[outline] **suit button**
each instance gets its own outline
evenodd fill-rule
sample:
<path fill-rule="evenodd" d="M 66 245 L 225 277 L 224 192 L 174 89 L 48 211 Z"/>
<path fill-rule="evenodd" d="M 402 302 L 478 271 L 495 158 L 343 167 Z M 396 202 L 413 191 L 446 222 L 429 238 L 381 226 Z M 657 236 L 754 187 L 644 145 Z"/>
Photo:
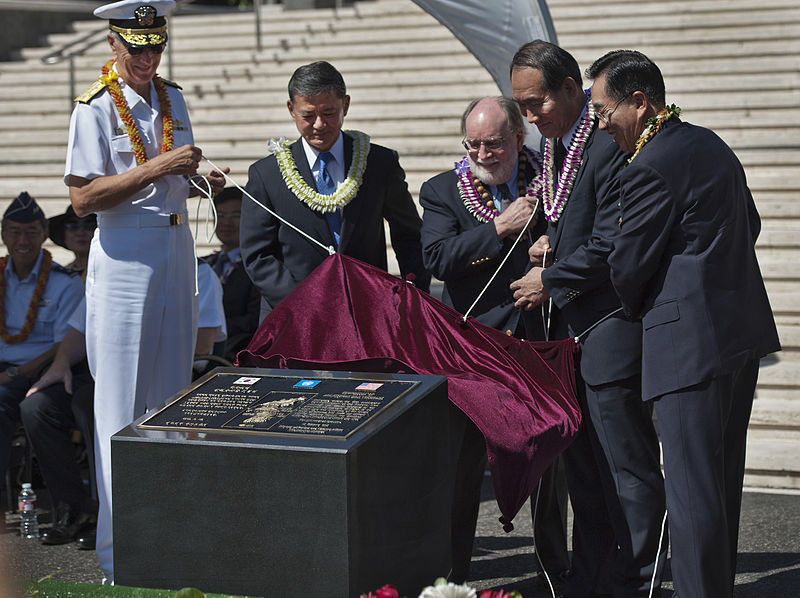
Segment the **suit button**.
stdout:
<path fill-rule="evenodd" d="M 512 332 L 510 329 L 508 329 L 505 331 L 506 335 L 511 336 L 512 336 L 513 333 Z"/>

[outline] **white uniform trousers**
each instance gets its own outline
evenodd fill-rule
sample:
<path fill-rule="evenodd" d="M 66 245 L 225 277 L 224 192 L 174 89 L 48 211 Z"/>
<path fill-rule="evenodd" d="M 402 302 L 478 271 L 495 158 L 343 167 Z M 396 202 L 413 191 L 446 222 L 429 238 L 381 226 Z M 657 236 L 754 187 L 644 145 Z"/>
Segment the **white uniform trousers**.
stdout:
<path fill-rule="evenodd" d="M 197 300 L 195 294 L 196 268 L 192 237 L 188 225 L 152 227 L 105 227 L 101 221 L 92 242 L 86 285 L 87 299 L 87 354 L 92 374 L 95 379 L 95 451 L 99 507 L 97 533 L 97 554 L 100 565 L 107 579 L 113 582 L 111 436 L 148 411 L 157 407 L 190 383 L 197 323 Z"/>

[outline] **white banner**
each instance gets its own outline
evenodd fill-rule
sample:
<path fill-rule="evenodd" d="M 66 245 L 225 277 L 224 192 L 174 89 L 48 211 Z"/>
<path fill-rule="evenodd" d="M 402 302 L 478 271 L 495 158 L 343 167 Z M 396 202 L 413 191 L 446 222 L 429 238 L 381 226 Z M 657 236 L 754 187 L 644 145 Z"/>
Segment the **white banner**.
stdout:
<path fill-rule="evenodd" d="M 511 96 L 509 65 L 516 50 L 525 43 L 537 39 L 557 43 L 556 35 L 545 0 L 413 0 L 450 30 L 491 74 L 503 95 Z"/>

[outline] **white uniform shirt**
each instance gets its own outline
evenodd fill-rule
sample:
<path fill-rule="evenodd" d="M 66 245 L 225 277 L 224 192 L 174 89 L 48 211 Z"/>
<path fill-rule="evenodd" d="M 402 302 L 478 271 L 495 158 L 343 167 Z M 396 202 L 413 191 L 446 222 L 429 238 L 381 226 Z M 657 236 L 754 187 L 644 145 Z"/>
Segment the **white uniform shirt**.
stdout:
<path fill-rule="evenodd" d="M 224 341 L 227 337 L 226 323 L 222 299 L 223 291 L 220 280 L 207 263 L 201 261 L 198 265 L 198 328 L 217 328 L 215 342 Z"/>
<path fill-rule="evenodd" d="M 65 183 L 68 175 L 90 179 L 127 172 L 137 165 L 130 139 L 109 92 L 104 89 L 88 103 L 77 103 L 71 117 L 65 174 Z M 126 201 L 98 214 L 132 214 L 150 212 L 166 214 L 185 212 L 185 201 L 188 195 L 188 183 L 181 175 L 164 176 L 133 195 L 131 201 Z M 154 84 L 150 83 L 151 106 L 120 78 L 120 87 L 138 126 L 148 157 L 158 156 L 162 138 L 161 121 L 158 117 L 160 106 Z M 165 85 L 170 102 L 174 127 L 174 148 L 194 142 L 186 105 L 181 93 L 171 85 Z M 102 229 L 102 217 L 99 223 Z"/>

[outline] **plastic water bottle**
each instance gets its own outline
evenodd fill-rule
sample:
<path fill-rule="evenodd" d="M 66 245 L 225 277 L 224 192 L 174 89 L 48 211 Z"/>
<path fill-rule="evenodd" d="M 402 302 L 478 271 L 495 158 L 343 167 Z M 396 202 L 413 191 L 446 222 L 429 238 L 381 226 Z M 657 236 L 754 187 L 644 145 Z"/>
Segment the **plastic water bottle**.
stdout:
<path fill-rule="evenodd" d="M 20 535 L 25 538 L 38 538 L 39 534 L 38 516 L 36 509 L 36 495 L 30 483 L 23 483 L 18 499 L 18 510 L 20 514 Z"/>

